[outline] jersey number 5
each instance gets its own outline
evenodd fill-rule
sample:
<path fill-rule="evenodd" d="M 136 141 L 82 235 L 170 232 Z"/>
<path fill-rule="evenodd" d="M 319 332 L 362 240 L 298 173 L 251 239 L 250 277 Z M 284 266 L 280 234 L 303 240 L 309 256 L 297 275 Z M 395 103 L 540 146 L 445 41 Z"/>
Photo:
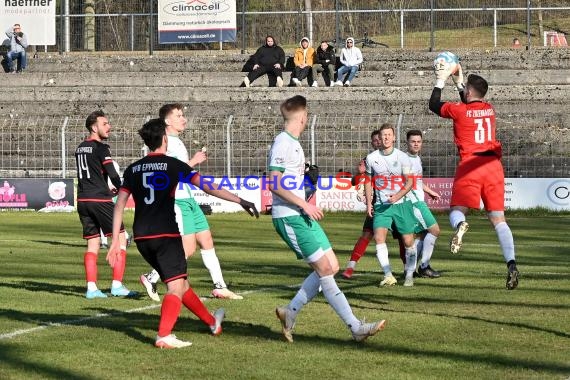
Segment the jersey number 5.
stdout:
<path fill-rule="evenodd" d="M 485 143 L 487 141 L 492 141 L 492 127 L 490 118 L 485 118 L 481 119 L 473 119 L 477 127 L 474 138 L 476 143 L 481 144 Z"/>
<path fill-rule="evenodd" d="M 155 199 L 154 187 L 152 183 L 149 183 L 149 177 L 152 178 L 154 174 L 154 172 L 145 172 L 147 173 L 143 173 L 142 179 L 142 183 L 143 187 L 149 189 L 149 196 L 144 198 L 144 202 L 148 205 L 153 203 Z"/>

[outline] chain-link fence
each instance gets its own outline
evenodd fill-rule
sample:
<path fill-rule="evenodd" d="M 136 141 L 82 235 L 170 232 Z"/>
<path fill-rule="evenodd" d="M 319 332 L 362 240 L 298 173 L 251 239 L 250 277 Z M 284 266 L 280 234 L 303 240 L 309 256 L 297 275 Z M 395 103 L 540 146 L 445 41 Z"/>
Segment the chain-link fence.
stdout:
<path fill-rule="evenodd" d="M 370 133 L 386 122 L 394 124 L 397 130 L 398 146 L 404 149 L 406 131 L 419 128 L 424 134 L 423 158 L 425 175 L 431 177 L 453 177 L 457 158 L 450 121 L 429 115 L 398 115 L 376 114 L 364 115 L 330 114 L 324 115 L 312 114 L 305 132 L 300 140 L 308 160 L 319 165 L 323 175 L 333 175 L 339 171 L 353 171 L 357 163 L 370 149 Z M 76 175 L 74 151 L 87 133 L 83 118 L 68 118 L 45 117 L 41 118 L 7 118 L 0 121 L 0 175 L 4 177 L 72 177 Z M 188 128 L 182 137 L 191 154 L 207 146 L 209 159 L 199 167 L 202 172 L 218 176 L 226 175 L 233 176 L 260 175 L 265 171 L 268 151 L 276 134 L 281 131 L 282 121 L 280 117 L 239 117 L 219 116 L 196 116 L 190 119 Z M 518 117 L 498 117 L 498 137 L 503 143 L 505 173 L 507 177 L 570 177 L 570 153 L 567 148 L 570 141 L 570 127 L 564 115 L 544 114 L 536 117 L 531 125 L 527 120 L 522 127 Z M 137 131 L 147 119 L 140 117 L 111 117 L 112 130 L 109 142 L 114 158 L 122 168 L 142 156 L 144 147 Z"/>
<path fill-rule="evenodd" d="M 325 0 L 297 1 L 287 0 L 271 2 L 236 0 L 237 10 L 237 37 L 235 43 L 194 44 L 158 45 L 157 0 L 109 1 L 94 1 L 94 14 L 85 15 L 86 0 L 66 0 L 70 4 L 68 13 L 62 3 L 56 25 L 57 45 L 46 49 L 56 51 L 135 51 L 217 49 L 238 49 L 250 51 L 263 43 L 266 35 L 272 34 L 280 44 L 288 47 L 295 46 L 303 36 L 311 36 L 314 41 L 326 40 L 336 40 L 340 46 L 347 36 L 355 37 L 360 45 L 369 48 L 379 47 L 423 49 L 510 47 L 514 38 L 518 38 L 522 44 L 531 47 L 542 46 L 544 32 L 549 30 L 566 34 L 570 29 L 570 5 L 568 1 L 556 0 L 529 1 L 525 0 L 457 0 L 451 1 L 437 0 L 391 0 L 383 1 L 361 0 Z M 154 38 L 149 34 L 154 30 Z"/>

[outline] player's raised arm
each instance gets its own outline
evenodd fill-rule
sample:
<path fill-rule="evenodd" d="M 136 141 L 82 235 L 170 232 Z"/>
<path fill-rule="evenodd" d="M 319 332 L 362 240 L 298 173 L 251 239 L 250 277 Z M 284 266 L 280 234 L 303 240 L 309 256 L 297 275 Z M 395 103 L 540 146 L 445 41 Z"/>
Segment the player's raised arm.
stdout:
<path fill-rule="evenodd" d="M 462 102 L 467 104 L 467 102 L 464 91 L 465 87 L 464 82 L 464 77 L 462 68 L 461 64 L 458 64 L 458 68 L 456 72 L 455 73 L 451 75 L 453 81 L 456 86 Z"/>
<path fill-rule="evenodd" d="M 197 173 L 193 175 L 190 181 L 194 186 L 198 187 L 206 193 L 215 197 L 239 204 L 247 212 L 252 216 L 259 218 L 259 213 L 255 206 L 255 204 L 243 199 L 221 187 L 221 186 L 215 183 L 210 183 L 204 184 L 200 179 L 200 175 Z"/>
<path fill-rule="evenodd" d="M 205 148 L 202 148 L 202 150 L 195 153 L 193 157 L 188 161 L 188 165 L 192 167 L 194 167 L 206 161 L 207 157 Z"/>
<path fill-rule="evenodd" d="M 444 102 L 441 102 L 441 93 L 446 81 L 454 71 L 458 65 L 456 56 L 449 52 L 445 52 L 438 55 L 434 61 L 433 67 L 436 80 L 432 92 L 429 102 L 429 109 L 438 115 L 441 116 L 440 112 Z M 449 62 L 454 60 L 456 62 Z"/>

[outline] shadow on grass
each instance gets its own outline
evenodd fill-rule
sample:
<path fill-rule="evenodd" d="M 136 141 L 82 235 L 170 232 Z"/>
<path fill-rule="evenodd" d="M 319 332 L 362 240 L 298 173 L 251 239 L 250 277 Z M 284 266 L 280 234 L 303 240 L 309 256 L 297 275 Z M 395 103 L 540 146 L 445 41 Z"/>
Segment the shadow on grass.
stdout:
<path fill-rule="evenodd" d="M 51 294 L 55 294 L 85 298 L 85 293 L 86 289 L 85 286 L 63 285 L 54 283 L 31 281 L 19 281 L 21 282 L 5 283 L 0 283 L 0 288 L 10 288 L 20 290 L 25 290 L 35 292 L 46 292 Z M 146 296 L 139 292 L 138 291 L 136 296 L 128 297 L 122 297 L 120 298 L 137 299 L 145 298 Z M 108 296 L 112 297 L 109 290 Z M 103 290 L 101 291 L 105 292 L 107 291 Z"/>
<path fill-rule="evenodd" d="M 354 293 L 345 293 L 349 299 L 356 299 L 373 304 L 383 304 L 378 308 L 371 308 L 369 309 L 389 311 L 395 313 L 414 314 L 434 316 L 464 320 L 483 322 L 498 325 L 507 326 L 548 333 L 557 336 L 570 339 L 570 334 L 566 332 L 542 327 L 535 324 L 531 324 L 515 322 L 506 322 L 489 318 L 484 318 L 475 316 L 455 315 L 447 313 L 410 311 L 409 310 L 401 311 L 385 307 L 385 305 L 393 303 L 409 302 L 439 304 L 465 304 L 491 306 L 504 305 L 509 308 L 514 308 L 519 307 L 543 309 L 549 307 L 555 309 L 569 309 L 568 305 L 534 305 L 523 302 L 516 302 L 508 303 L 504 302 L 474 301 L 421 297 L 414 297 L 410 300 L 410 296 L 398 296 L 391 294 L 382 294 L 382 302 L 378 302 L 378 295 Z M 354 306 L 355 310 L 362 307 Z"/>
<path fill-rule="evenodd" d="M 75 247 L 85 248 L 87 246 L 84 242 L 80 244 L 81 243 L 72 243 L 60 241 L 40 240 L 32 240 L 29 242 L 35 243 L 46 244 L 58 246 L 63 246 L 76 248 Z"/>
<path fill-rule="evenodd" d="M 73 371 L 66 370 L 55 366 L 49 366 L 35 362 L 30 357 L 28 353 L 13 346 L 8 344 L 0 343 L 1 361 L 3 366 L 11 367 L 18 371 L 24 379 L 26 373 L 43 378 L 48 379 L 89 380 L 97 379 L 95 377 L 85 376 L 79 375 Z"/>

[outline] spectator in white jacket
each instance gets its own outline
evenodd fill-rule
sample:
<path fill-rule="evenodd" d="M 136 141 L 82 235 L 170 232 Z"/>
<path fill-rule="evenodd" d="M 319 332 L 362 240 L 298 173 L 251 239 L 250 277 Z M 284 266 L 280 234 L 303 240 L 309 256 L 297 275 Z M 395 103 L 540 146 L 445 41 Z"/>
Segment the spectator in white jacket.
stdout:
<path fill-rule="evenodd" d="M 7 37 L 10 41 L 10 49 L 6 55 L 6 63 L 11 73 L 17 72 L 20 73 L 26 68 L 26 52 L 25 50 L 28 46 L 27 37 L 21 30 L 20 24 L 14 24 L 13 27 L 8 28 L 6 32 Z M 13 62 L 14 58 L 18 60 L 16 72 L 13 67 Z"/>
<path fill-rule="evenodd" d="M 343 48 L 340 55 L 340 59 L 342 66 L 338 69 L 337 74 L 337 81 L 335 85 L 340 86 L 350 86 L 352 82 L 358 71 L 359 66 L 363 61 L 362 53 L 359 48 L 354 46 L 354 38 L 348 37 L 346 40 L 345 48 Z M 349 73 L 348 78 L 345 82 L 344 80 L 347 72 Z"/>

